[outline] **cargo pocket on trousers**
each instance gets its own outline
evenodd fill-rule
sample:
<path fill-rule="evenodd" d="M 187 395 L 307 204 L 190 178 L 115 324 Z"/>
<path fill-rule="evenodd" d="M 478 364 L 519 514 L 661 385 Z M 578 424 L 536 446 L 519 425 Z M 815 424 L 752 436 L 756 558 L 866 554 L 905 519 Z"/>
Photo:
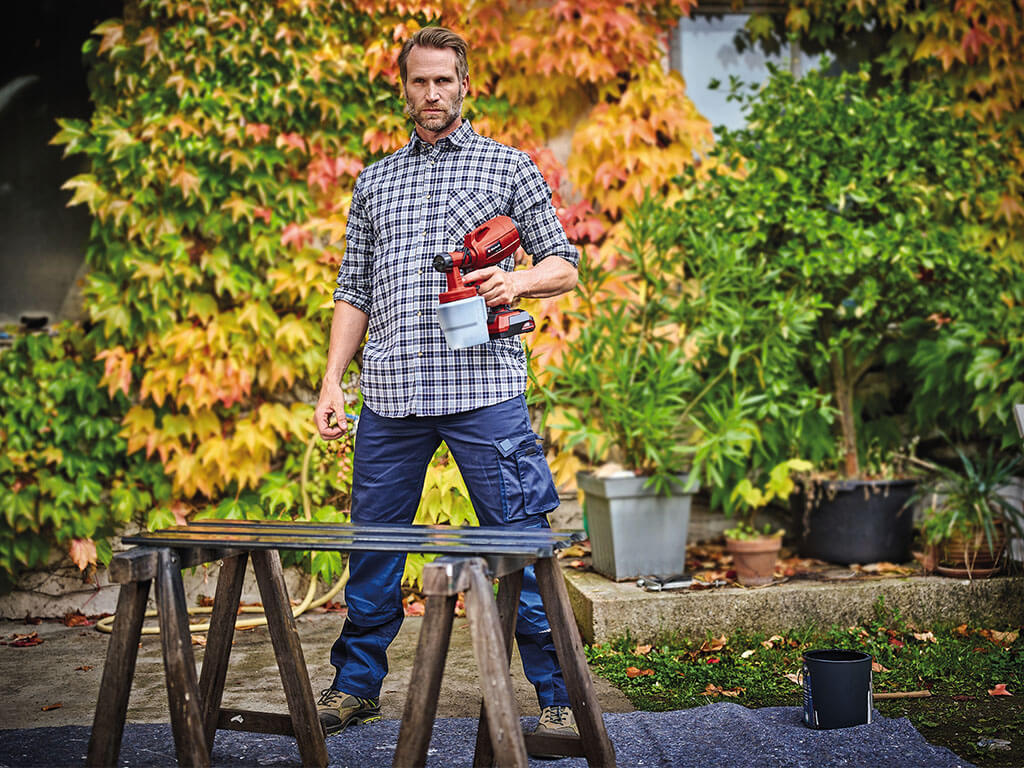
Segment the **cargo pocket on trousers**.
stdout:
<path fill-rule="evenodd" d="M 559 505 L 556 487 L 541 447 L 541 438 L 531 431 L 525 434 L 494 441 L 498 453 L 499 477 L 501 486 L 503 518 L 507 523 L 552 511 Z"/>

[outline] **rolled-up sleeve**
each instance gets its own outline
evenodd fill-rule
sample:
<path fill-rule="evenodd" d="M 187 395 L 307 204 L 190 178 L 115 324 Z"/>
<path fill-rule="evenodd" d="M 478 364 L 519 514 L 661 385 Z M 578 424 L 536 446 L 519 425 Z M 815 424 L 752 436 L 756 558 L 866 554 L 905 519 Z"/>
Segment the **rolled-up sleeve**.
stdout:
<path fill-rule="evenodd" d="M 522 247 L 537 263 L 550 256 L 559 256 L 574 266 L 579 266 L 579 252 L 569 241 L 553 207 L 551 189 L 532 160 L 524 153 L 520 155 L 513 185 L 512 218 L 518 225 Z"/>
<path fill-rule="evenodd" d="M 346 227 L 346 249 L 336 280 L 337 286 L 333 294 L 334 301 L 345 301 L 368 315 L 372 304 L 372 292 L 371 271 L 373 252 L 372 230 L 366 218 L 364 200 L 359 179 L 355 187 Z"/>

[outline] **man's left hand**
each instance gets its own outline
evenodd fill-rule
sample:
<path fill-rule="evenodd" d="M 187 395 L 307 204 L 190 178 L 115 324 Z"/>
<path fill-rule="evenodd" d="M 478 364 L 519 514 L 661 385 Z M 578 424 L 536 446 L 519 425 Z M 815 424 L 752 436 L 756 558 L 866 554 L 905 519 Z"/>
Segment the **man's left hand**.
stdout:
<path fill-rule="evenodd" d="M 476 285 L 478 294 L 484 297 L 486 305 L 491 307 L 512 304 L 519 296 L 516 284 L 517 279 L 514 272 L 507 272 L 498 266 L 492 266 L 473 271 L 465 280 L 466 285 Z"/>

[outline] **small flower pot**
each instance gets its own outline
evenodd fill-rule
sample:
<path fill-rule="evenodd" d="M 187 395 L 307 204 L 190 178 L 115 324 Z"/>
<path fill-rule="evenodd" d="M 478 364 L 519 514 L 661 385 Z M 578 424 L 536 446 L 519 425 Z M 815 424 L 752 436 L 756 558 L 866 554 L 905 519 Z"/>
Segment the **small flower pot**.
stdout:
<path fill-rule="evenodd" d="M 781 536 L 764 536 L 754 539 L 734 539 L 726 537 L 726 549 L 733 557 L 733 563 L 739 583 L 745 586 L 761 586 L 771 583 L 774 579 L 774 571 L 781 545 Z"/>
<path fill-rule="evenodd" d="M 938 545 L 938 562 L 935 572 L 948 577 L 974 579 L 987 578 L 998 573 L 1002 567 L 1002 559 L 1006 543 L 1006 534 L 1003 524 L 997 524 L 992 539 L 992 549 L 989 548 L 988 541 L 983 531 L 979 531 L 972 536 L 967 536 L 957 533 Z"/>

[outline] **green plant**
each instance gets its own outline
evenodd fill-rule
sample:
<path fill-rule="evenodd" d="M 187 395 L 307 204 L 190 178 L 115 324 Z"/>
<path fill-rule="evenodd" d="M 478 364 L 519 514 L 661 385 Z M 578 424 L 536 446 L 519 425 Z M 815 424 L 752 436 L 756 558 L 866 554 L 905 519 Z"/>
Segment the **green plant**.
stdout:
<path fill-rule="evenodd" d="M 639 474 L 651 476 L 658 487 L 665 487 L 672 475 L 689 470 L 691 483 L 722 487 L 727 466 L 743 465 L 761 433 L 758 422 L 767 415 L 799 414 L 820 406 L 820 399 L 806 386 L 791 387 L 796 350 L 810 330 L 814 310 L 788 288 L 779 289 L 769 278 L 774 268 L 760 254 L 722 244 L 715 233 L 680 225 L 675 213 L 662 202 L 647 197 L 627 218 L 627 233 L 616 263 L 609 270 L 582 262 L 580 307 L 575 317 L 580 333 L 563 355 L 560 365 L 551 366 L 545 396 L 553 408 L 553 423 L 568 430 L 568 444 L 582 446 L 591 460 L 615 459 Z"/>
<path fill-rule="evenodd" d="M 740 507 L 743 511 L 737 514 L 742 518 L 735 527 L 723 531 L 726 537 L 740 540 L 751 539 L 766 535 L 781 536 L 786 532 L 780 529 L 773 532 L 769 523 L 759 530 L 755 522 L 757 512 L 766 507 L 774 500 L 785 501 L 797 487 L 792 478 L 792 473 L 809 472 L 814 465 L 804 459 L 789 459 L 774 466 L 768 474 L 767 480 L 758 488 L 747 476 L 740 480 L 732 491 L 731 499 L 743 501 Z"/>
<path fill-rule="evenodd" d="M 985 453 L 972 458 L 960 446 L 953 446 L 960 463 L 956 467 L 920 460 L 932 475 L 917 490 L 916 497 L 926 505 L 921 526 L 923 536 L 929 544 L 938 544 L 958 534 L 968 539 L 983 536 L 988 549 L 992 553 L 997 535 L 996 527 L 1001 524 L 1023 533 L 1020 512 L 1000 493 L 1024 468 L 1024 459 L 1020 456 L 1000 456 L 990 445 Z"/>
<path fill-rule="evenodd" d="M 871 391 L 891 393 L 900 381 L 882 368 L 884 350 L 903 336 L 912 322 L 914 334 L 935 334 L 944 324 L 964 318 L 973 306 L 998 304 L 1002 281 L 998 240 L 991 238 L 983 223 L 997 213 L 1007 171 L 1007 148 L 978 135 L 976 123 L 957 115 L 946 96 L 924 82 L 913 86 L 872 84 L 866 71 L 831 77 L 814 70 L 801 79 L 775 69 L 769 81 L 756 93 L 733 82 L 731 97 L 742 102 L 748 122 L 746 129 L 724 132 L 708 160 L 712 170 L 704 183 L 695 172 L 688 175 L 675 213 L 685 224 L 714 234 L 724 246 L 766 256 L 773 269 L 764 276 L 778 289 L 791 288 L 816 307 L 813 333 L 801 340 L 799 374 L 829 394 L 838 413 L 836 442 L 824 438 L 820 424 L 798 436 L 796 453 L 819 464 L 828 463 L 847 478 L 861 478 L 866 449 L 892 453 L 904 437 L 900 428 L 878 428 L 883 418 L 869 424 Z"/>
<path fill-rule="evenodd" d="M 94 360 L 95 347 L 78 327 L 59 328 L 54 335 L 36 334 L 17 336 L 11 348 L 0 353 L 0 468 L 0 594 L 11 590 L 20 571 L 45 565 L 54 549 L 68 553 L 79 567 L 108 562 L 113 553 L 108 540 L 127 521 L 155 516 L 175 517 L 169 508 L 170 482 L 159 463 L 137 454 L 127 456 L 120 421 L 129 404 L 121 393 L 110 394 L 99 385 L 104 366 Z"/>

